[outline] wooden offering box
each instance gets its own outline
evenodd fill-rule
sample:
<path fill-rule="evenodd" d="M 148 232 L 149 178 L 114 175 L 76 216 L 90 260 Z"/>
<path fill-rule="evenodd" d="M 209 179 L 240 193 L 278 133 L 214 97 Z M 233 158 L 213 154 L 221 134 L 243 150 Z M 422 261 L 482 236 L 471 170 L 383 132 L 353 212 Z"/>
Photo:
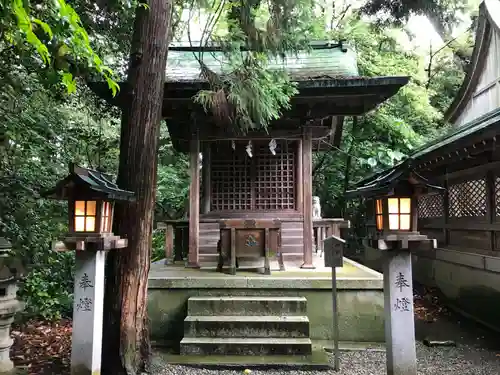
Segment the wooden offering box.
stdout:
<path fill-rule="evenodd" d="M 277 257 L 279 261 L 281 270 L 284 269 L 281 251 L 281 222 L 278 220 L 250 220 L 233 219 L 219 221 L 220 227 L 220 244 L 219 263 L 218 270 L 221 271 L 225 261 L 228 261 L 230 266 L 230 274 L 235 274 L 237 266 L 237 258 L 255 259 L 256 260 L 264 259 L 264 273 L 270 275 L 270 270 L 269 257 Z"/>

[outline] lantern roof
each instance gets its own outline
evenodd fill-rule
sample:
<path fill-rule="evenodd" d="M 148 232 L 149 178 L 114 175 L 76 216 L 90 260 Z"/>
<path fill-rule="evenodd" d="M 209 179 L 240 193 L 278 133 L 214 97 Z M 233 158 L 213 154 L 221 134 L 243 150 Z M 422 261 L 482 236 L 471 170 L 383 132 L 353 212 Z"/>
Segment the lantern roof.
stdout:
<path fill-rule="evenodd" d="M 375 174 L 358 182 L 353 189 L 346 191 L 345 196 L 347 198 L 365 197 L 366 198 L 377 196 L 390 195 L 398 185 L 404 184 L 424 188 L 431 191 L 441 191 L 445 190 L 443 187 L 429 183 L 430 181 L 416 172 L 407 161 L 405 161 L 391 168 Z"/>
<path fill-rule="evenodd" d="M 115 200 L 120 200 L 131 201 L 135 200 L 135 196 L 133 192 L 125 190 L 119 188 L 117 184 L 112 181 L 112 175 L 100 171 L 81 167 L 71 163 L 69 168 L 70 170 L 70 174 L 59 182 L 57 183 L 55 187 L 41 194 L 46 198 L 65 200 L 69 199 L 73 190 L 82 188 L 84 189 L 108 199 Z"/>

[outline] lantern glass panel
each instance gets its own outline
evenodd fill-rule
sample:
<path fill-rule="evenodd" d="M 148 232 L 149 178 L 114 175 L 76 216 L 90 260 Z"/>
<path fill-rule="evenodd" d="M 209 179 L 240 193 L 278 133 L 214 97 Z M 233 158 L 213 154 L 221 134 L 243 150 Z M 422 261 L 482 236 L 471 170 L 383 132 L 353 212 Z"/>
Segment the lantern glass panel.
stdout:
<path fill-rule="evenodd" d="M 381 215 L 377 215 L 376 218 L 376 222 L 377 230 L 382 230 L 383 228 L 383 216 Z"/>
<path fill-rule="evenodd" d="M 96 201 L 75 201 L 75 202 L 74 232 L 91 232 L 95 231 L 96 227 Z"/>
<path fill-rule="evenodd" d="M 75 201 L 75 215 L 78 216 L 85 216 L 85 201 Z"/>
<path fill-rule="evenodd" d="M 381 201 L 381 199 L 377 199 L 376 204 L 376 214 L 379 215 L 383 213 L 382 199 Z"/>
<path fill-rule="evenodd" d="M 95 216 L 87 216 L 86 219 L 85 231 L 89 232 L 95 230 Z"/>
<path fill-rule="evenodd" d="M 102 232 L 110 232 L 111 230 L 111 203 L 109 202 L 103 202 L 102 208 L 102 212 L 101 216 L 102 220 L 101 228 Z"/>
<path fill-rule="evenodd" d="M 81 232 L 85 231 L 85 217 L 83 216 L 76 216 L 75 219 L 74 226 L 74 230 L 77 232 Z"/>
<path fill-rule="evenodd" d="M 398 214 L 399 212 L 399 199 L 397 198 L 389 198 L 388 201 L 388 210 L 389 214 Z"/>
<path fill-rule="evenodd" d="M 400 230 L 410 230 L 410 215 L 408 214 L 401 214 L 400 217 Z"/>
<path fill-rule="evenodd" d="M 86 215 L 95 216 L 96 214 L 96 201 L 87 201 L 86 204 Z"/>
<path fill-rule="evenodd" d="M 399 228 L 399 215 L 397 214 L 389 214 L 389 230 L 398 230 Z"/>
<path fill-rule="evenodd" d="M 410 214 L 411 212 L 411 198 L 401 198 L 399 199 L 400 203 L 400 213 L 403 214 Z"/>

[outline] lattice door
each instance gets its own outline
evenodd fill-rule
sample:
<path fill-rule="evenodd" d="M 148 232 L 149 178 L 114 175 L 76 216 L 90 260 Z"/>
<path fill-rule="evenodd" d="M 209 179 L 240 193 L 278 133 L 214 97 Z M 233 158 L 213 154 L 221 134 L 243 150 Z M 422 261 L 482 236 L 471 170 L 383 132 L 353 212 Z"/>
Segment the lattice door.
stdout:
<path fill-rule="evenodd" d="M 237 147 L 234 151 L 228 144 L 214 144 L 212 150 L 211 179 L 212 194 L 211 195 L 211 210 L 219 211 L 236 210 L 249 210 L 252 208 L 251 175 L 251 160 L 244 151 L 244 147 Z"/>
<path fill-rule="evenodd" d="M 419 218 L 439 218 L 444 216 L 444 212 L 443 197 L 441 194 L 430 194 L 424 195 L 419 197 L 418 202 L 418 214 Z"/>
<path fill-rule="evenodd" d="M 247 142 L 237 142 L 233 151 L 229 141 L 213 145 L 212 152 L 211 179 L 212 192 L 211 197 L 211 210 L 215 211 L 266 210 L 278 210 L 295 209 L 295 205 L 296 143 L 288 141 L 277 141 L 276 156 L 269 151 L 268 141 L 260 142 L 253 142 L 253 158 L 249 157 L 245 150 Z"/>
<path fill-rule="evenodd" d="M 295 208 L 295 156 L 294 149 L 291 142 L 282 141 L 277 143 L 276 155 L 272 155 L 267 144 L 259 143 L 255 149 L 255 210 L 283 210 Z"/>
<path fill-rule="evenodd" d="M 449 188 L 449 216 L 454 218 L 467 217 L 486 217 L 487 205 L 486 178 L 481 178 L 451 185 Z"/>

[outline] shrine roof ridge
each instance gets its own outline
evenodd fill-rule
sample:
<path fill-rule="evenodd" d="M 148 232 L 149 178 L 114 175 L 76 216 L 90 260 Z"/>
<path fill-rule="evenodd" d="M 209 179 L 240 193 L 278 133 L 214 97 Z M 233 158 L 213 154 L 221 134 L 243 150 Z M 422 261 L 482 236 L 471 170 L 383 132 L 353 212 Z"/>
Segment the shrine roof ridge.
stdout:
<path fill-rule="evenodd" d="M 496 0 L 483 0 L 479 7 L 478 24 L 474 43 L 474 47 L 471 59 L 463 82 L 459 90 L 452 103 L 446 111 L 444 116 L 447 121 L 454 122 L 464 111 L 469 100 L 472 96 L 477 85 L 484 67 L 490 46 L 490 35 L 492 29 L 500 32 L 500 1 Z"/>
<path fill-rule="evenodd" d="M 322 76 L 331 77 L 359 77 L 356 53 L 350 46 L 342 42 L 336 43 L 321 41 L 310 42 L 309 48 L 302 51 L 287 54 L 284 58 L 278 57 L 270 59 L 268 68 L 275 70 L 285 70 L 290 76 L 292 80 L 299 80 Z M 177 45 L 173 44 L 169 47 L 169 51 L 166 72 L 166 82 L 174 82 L 205 81 L 201 76 L 199 58 L 210 70 L 222 75 L 231 73 L 231 66 L 220 46 L 215 45 L 203 46 L 195 46 L 181 42 Z"/>

